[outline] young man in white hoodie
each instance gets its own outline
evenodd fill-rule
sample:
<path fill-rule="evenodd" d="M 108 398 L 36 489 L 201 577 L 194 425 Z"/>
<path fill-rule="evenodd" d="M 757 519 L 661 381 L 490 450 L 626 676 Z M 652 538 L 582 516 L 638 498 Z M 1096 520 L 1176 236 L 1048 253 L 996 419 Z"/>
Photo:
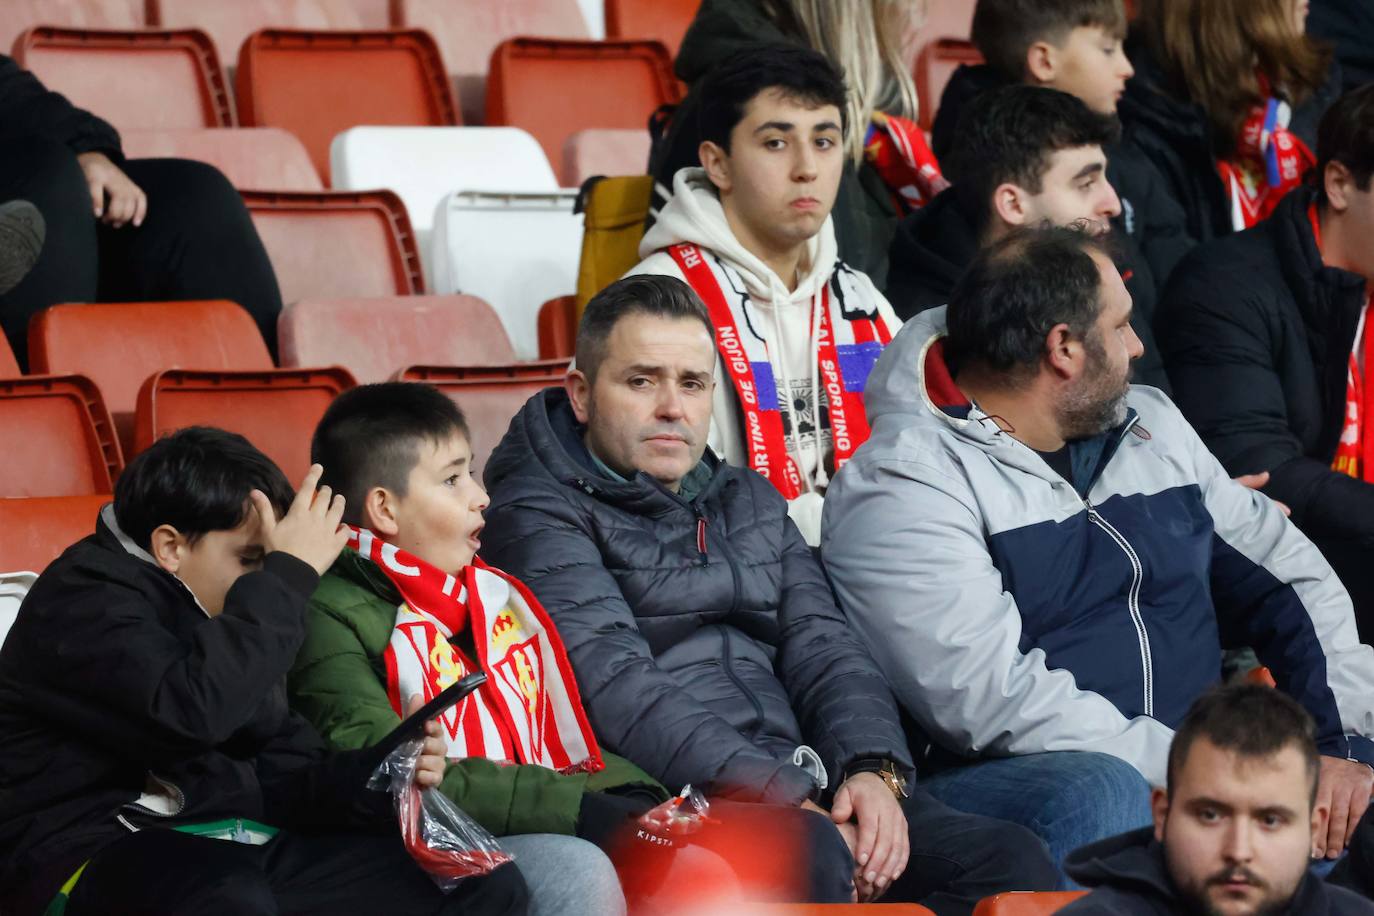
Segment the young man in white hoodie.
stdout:
<path fill-rule="evenodd" d="M 902 323 L 866 275 L 839 261 L 831 215 L 845 163 L 846 89 L 841 75 L 824 55 L 799 47 L 757 47 L 737 53 L 708 76 L 702 90 L 700 168 L 681 169 L 674 178 L 673 195 L 640 245 L 641 262 L 630 274 L 665 274 L 685 280 L 707 304 L 715 331 L 721 384 L 715 388 L 709 446 L 731 464 L 750 467 L 769 479 L 789 501 L 789 514 L 811 546 L 819 544 L 822 499 L 831 477 L 869 435 L 862 394 L 870 369 Z"/>

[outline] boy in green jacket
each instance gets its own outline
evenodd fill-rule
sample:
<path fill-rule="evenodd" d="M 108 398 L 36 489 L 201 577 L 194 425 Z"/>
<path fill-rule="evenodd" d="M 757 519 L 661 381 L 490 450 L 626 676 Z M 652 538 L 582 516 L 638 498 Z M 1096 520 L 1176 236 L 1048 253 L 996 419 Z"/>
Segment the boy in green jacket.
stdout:
<path fill-rule="evenodd" d="M 472 670 L 486 670 L 489 684 L 444 719 L 451 760 L 441 790 L 478 823 L 498 837 L 529 834 L 575 835 L 608 850 L 632 833 L 636 817 L 668 797 L 663 788 L 633 764 L 597 749 L 553 624 L 521 584 L 475 559 L 488 496 L 472 475 L 467 423 L 457 405 L 432 386 L 414 383 L 384 383 L 354 388 L 333 402 L 314 433 L 311 455 L 326 468 L 324 483 L 346 498 L 345 522 L 354 527 L 350 545 L 323 577 L 309 604 L 306 639 L 287 681 L 292 705 L 338 748 L 364 747 L 391 731 L 400 719 L 394 699 L 404 690 L 428 696 Z M 532 864 L 526 852 L 522 872 Z"/>

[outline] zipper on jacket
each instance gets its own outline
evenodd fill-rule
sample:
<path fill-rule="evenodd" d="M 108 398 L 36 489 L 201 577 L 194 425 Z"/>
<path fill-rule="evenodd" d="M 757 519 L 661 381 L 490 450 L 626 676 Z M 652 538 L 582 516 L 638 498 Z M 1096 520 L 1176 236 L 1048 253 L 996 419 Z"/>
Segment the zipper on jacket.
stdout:
<path fill-rule="evenodd" d="M 1138 554 L 1124 536 L 1102 516 L 1088 500 L 1084 499 L 1090 521 L 1106 533 L 1126 555 L 1132 567 L 1132 582 L 1128 594 L 1128 611 L 1137 634 L 1141 657 L 1143 677 L 1143 714 L 1153 717 L 1153 687 L 1152 654 L 1147 630 L 1140 610 L 1139 597 L 1143 581 L 1143 566 Z"/>
<path fill-rule="evenodd" d="M 746 737 L 753 737 L 763 725 L 765 717 L 762 705 L 755 695 L 735 672 L 733 668 L 728 632 L 723 626 L 720 630 L 722 642 L 722 666 L 727 676 L 743 695 L 748 698 L 755 711 L 755 724 Z"/>
<path fill-rule="evenodd" d="M 150 770 L 148 774 L 151 780 L 171 791 L 175 797 L 175 810 L 168 814 L 155 811 L 135 801 L 126 804 L 120 807 L 135 811 L 147 816 L 157 818 L 173 818 L 181 814 L 186 806 L 185 793 L 175 784 L 159 777 Z M 140 828 L 135 826 L 122 814 L 118 814 L 116 820 L 132 832 L 137 832 Z"/>

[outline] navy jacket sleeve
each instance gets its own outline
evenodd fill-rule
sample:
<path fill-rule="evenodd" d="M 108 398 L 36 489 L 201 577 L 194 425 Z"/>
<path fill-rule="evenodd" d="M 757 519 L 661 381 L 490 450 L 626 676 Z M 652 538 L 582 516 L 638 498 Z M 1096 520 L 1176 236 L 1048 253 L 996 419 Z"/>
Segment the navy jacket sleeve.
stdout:
<path fill-rule="evenodd" d="M 66 145 L 76 154 L 95 151 L 102 152 L 118 163 L 123 158 L 119 135 L 107 122 L 73 105 L 63 96 L 46 88 L 29 72 L 21 68 L 12 58 L 0 55 L 0 144 L 27 137 L 44 137 Z"/>

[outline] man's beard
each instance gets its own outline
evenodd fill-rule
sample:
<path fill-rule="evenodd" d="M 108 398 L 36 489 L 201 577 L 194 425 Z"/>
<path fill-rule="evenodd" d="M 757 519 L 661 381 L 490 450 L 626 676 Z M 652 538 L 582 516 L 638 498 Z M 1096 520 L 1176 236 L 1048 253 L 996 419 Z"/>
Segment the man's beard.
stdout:
<path fill-rule="evenodd" d="M 1111 376 L 1104 347 L 1097 332 L 1091 332 L 1084 340 L 1087 368 L 1075 389 L 1060 402 L 1058 414 L 1061 436 L 1068 441 L 1090 438 L 1120 425 L 1126 418 L 1130 375 L 1119 381 Z"/>
<path fill-rule="evenodd" d="M 1205 879 L 1200 886 L 1178 887 L 1179 895 L 1187 913 L 1191 916 L 1225 916 L 1222 910 L 1218 909 L 1206 891 L 1213 885 L 1224 883 L 1228 877 L 1241 875 L 1263 894 L 1252 916 L 1278 916 L 1286 911 L 1291 902 L 1292 894 L 1280 896 L 1276 894 L 1272 886 L 1248 869 L 1240 867 L 1224 870 Z"/>

